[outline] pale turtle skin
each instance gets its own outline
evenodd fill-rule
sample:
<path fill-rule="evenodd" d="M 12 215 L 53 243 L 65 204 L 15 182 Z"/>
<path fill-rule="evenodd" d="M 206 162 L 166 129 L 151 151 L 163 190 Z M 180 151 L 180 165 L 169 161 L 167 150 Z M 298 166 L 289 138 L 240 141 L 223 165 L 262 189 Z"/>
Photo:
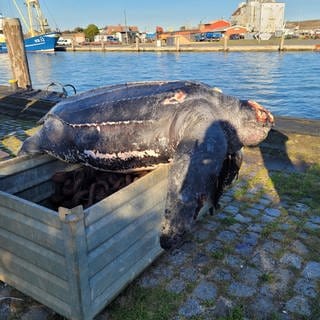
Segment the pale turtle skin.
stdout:
<path fill-rule="evenodd" d="M 67 162 L 84 164 L 100 170 L 117 171 L 127 171 L 148 168 L 161 163 L 170 163 L 167 198 L 160 239 L 161 246 L 166 249 L 176 246 L 183 238 L 184 233 L 189 230 L 204 203 L 209 203 L 209 207 L 217 208 L 219 198 L 225 186 L 231 183 L 239 171 L 242 157 L 240 149 L 244 146 L 255 146 L 265 139 L 274 122 L 272 114 L 255 102 L 242 100 L 226 95 L 202 83 L 186 81 L 158 81 L 119 84 L 91 90 L 63 100 L 50 110 L 42 120 L 43 126 L 38 132 L 23 143 L 20 154 L 45 152 Z"/>

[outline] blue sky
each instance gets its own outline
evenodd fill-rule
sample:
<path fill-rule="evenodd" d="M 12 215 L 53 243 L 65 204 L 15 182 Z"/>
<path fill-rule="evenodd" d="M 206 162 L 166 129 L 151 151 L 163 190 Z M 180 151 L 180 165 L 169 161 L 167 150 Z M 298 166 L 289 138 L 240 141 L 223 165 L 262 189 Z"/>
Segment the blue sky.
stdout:
<path fill-rule="evenodd" d="M 69 29 L 71 30 L 78 26 L 85 27 L 89 24 L 93 23 L 100 27 L 116 24 L 124 24 L 126 11 L 127 25 L 137 25 L 141 31 L 153 31 L 158 24 L 166 29 L 176 29 L 183 25 L 190 26 L 197 26 L 200 21 L 206 22 L 222 18 L 229 19 L 232 13 L 241 1 L 237 0 L 163 0 L 159 1 L 149 0 L 94 0 L 90 1 L 86 0 L 40 0 L 43 11 L 49 21 L 50 25 L 54 28 L 58 27 L 62 30 Z M 320 0 L 283 0 L 286 4 L 285 20 L 295 20 L 320 19 Z M 12 0 L 0 0 L 0 12 L 7 16 L 17 16 L 16 12 L 12 4 Z"/>

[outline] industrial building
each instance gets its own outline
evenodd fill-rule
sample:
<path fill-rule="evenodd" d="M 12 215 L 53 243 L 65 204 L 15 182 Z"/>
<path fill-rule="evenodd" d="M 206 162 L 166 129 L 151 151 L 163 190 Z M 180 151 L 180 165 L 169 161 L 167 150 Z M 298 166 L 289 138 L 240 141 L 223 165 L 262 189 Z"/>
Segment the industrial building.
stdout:
<path fill-rule="evenodd" d="M 240 3 L 236 11 L 232 15 L 231 19 L 231 23 L 235 25 L 239 25 L 247 27 L 251 32 L 255 32 L 272 34 L 276 34 L 284 29 L 284 23 L 285 3 L 276 2 L 276 0 L 248 0 L 245 2 Z"/>

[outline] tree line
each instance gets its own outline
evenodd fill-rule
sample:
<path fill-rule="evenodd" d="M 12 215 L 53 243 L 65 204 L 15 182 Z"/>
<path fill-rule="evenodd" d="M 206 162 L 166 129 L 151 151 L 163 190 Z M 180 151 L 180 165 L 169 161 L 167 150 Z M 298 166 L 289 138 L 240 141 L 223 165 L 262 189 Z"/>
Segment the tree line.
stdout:
<path fill-rule="evenodd" d="M 86 28 L 78 27 L 76 27 L 73 31 L 67 30 L 63 31 L 63 33 L 77 33 L 82 32 L 85 34 L 85 38 L 89 40 L 89 41 L 93 41 L 95 36 L 98 34 L 99 34 L 99 28 L 94 24 L 89 24 Z"/>

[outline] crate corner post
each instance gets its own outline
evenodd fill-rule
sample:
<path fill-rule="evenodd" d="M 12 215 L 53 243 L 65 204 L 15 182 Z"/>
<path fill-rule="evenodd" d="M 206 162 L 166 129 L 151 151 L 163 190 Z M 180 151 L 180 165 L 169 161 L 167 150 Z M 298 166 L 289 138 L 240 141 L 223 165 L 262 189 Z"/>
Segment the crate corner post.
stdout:
<path fill-rule="evenodd" d="M 63 230 L 65 253 L 67 267 L 68 279 L 72 304 L 71 309 L 71 320 L 89 320 L 94 319 L 91 310 L 91 298 L 89 282 L 88 261 L 88 254 L 85 230 L 84 211 L 82 206 L 77 206 L 77 207 L 70 209 L 59 207 L 59 217 L 63 225 Z"/>

